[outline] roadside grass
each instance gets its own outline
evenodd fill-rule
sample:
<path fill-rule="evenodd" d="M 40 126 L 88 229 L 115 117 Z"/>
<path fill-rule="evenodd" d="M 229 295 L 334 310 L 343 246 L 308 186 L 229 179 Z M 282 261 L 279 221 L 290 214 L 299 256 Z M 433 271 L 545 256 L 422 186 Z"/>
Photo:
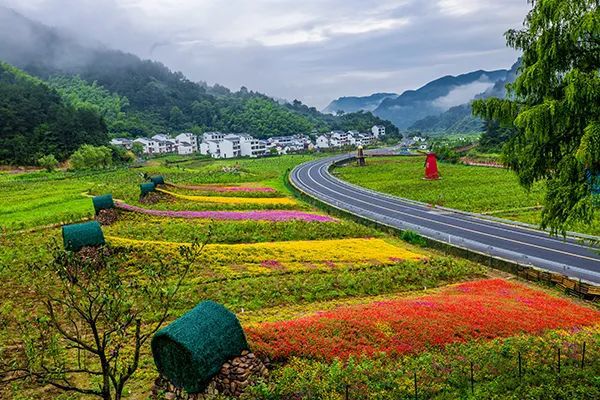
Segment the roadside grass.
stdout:
<path fill-rule="evenodd" d="M 291 194 L 282 181 L 286 171 L 298 164 L 315 158 L 309 155 L 290 155 L 273 158 L 256 159 L 189 161 L 185 163 L 166 166 L 147 166 L 140 168 L 122 168 L 113 170 L 96 172 L 37 172 L 18 174 L 0 173 L 0 229 L 9 230 L 17 230 L 52 224 L 73 222 L 93 216 L 93 208 L 90 199 L 82 196 L 82 192 L 94 195 L 112 193 L 114 198 L 123 200 L 131 204 L 139 205 L 139 184 L 143 182 L 143 172 L 152 175 L 163 175 L 167 182 L 190 184 L 226 183 L 231 184 L 252 182 L 274 188 L 285 197 Z M 308 209 L 303 205 L 282 205 L 274 207 L 267 205 L 245 204 L 223 204 L 216 206 L 210 203 L 170 199 L 168 202 L 158 202 L 153 208 L 169 210 L 244 210 L 267 208 L 294 209 Z M 239 198 L 245 194 L 236 194 Z"/>
<path fill-rule="evenodd" d="M 485 167 L 469 166 L 458 164 L 438 163 L 441 179 L 436 181 L 429 181 L 422 179 L 424 175 L 424 157 L 412 157 L 393 156 L 387 157 L 368 158 L 366 167 L 359 167 L 353 164 L 334 169 L 333 173 L 340 178 L 352 183 L 378 191 L 438 206 L 442 206 L 477 213 L 492 213 L 494 216 L 539 225 L 544 192 L 543 183 L 536 183 L 529 192 L 520 185 L 514 172 L 505 169 Z M 590 225 L 578 224 L 568 228 L 574 231 L 600 236 L 600 216 Z"/>

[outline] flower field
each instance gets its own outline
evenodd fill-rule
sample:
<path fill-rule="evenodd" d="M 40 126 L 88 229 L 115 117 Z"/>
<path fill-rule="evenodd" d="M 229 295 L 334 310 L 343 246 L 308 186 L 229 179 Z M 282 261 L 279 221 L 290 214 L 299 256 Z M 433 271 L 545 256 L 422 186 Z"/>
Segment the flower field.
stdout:
<path fill-rule="evenodd" d="M 196 196 L 177 193 L 162 189 L 156 188 L 157 191 L 177 198 L 197 202 L 227 204 L 237 204 L 278 205 L 293 206 L 297 204 L 295 200 L 285 197 L 278 198 L 266 197 L 230 197 L 208 196 Z"/>
<path fill-rule="evenodd" d="M 234 186 L 224 185 L 208 185 L 210 184 L 202 185 L 176 185 L 172 184 L 171 186 L 181 189 L 200 191 L 211 192 L 249 192 L 270 193 L 274 193 L 277 191 L 274 189 L 269 187 L 259 186 L 252 186 L 247 184 L 243 184 Z"/>
<path fill-rule="evenodd" d="M 346 359 L 351 356 L 372 356 L 382 353 L 392 356 L 417 352 L 457 342 L 505 337 L 524 333 L 538 334 L 550 329 L 577 329 L 600 322 L 600 312 L 591 308 L 579 306 L 570 301 L 550 296 L 539 290 L 531 289 L 523 285 L 499 279 L 469 282 L 446 288 L 435 294 L 408 299 L 393 300 L 336 309 L 295 320 L 262 324 L 247 329 L 249 339 L 258 351 L 280 360 L 295 356 L 329 360 L 336 358 Z"/>
<path fill-rule="evenodd" d="M 413 397 L 413 373 L 418 375 L 420 398 L 469 398 L 463 370 L 473 360 L 480 387 L 473 398 L 500 398 L 503 392 L 525 384 L 529 388 L 541 386 L 533 377 L 549 375 L 550 366 L 518 384 L 512 374 L 516 352 L 523 352 L 523 362 L 533 366 L 561 345 L 566 357 L 577 358 L 580 340 L 588 341 L 590 366 L 587 374 L 573 372 L 573 379 L 584 380 L 600 375 L 600 311 L 548 292 L 501 278 L 483 265 L 404 242 L 378 229 L 345 219 L 332 217 L 295 198 L 283 182 L 286 171 L 309 157 L 288 156 L 255 160 L 188 160 L 173 166 L 154 159 L 142 168 L 83 173 L 30 173 L 14 176 L 0 175 L 0 278 L 4 285 L 0 297 L 0 356 L 21 337 L 17 328 L 38 321 L 40 303 L 31 289 L 40 278 L 32 265 L 43 265 L 51 260 L 53 244 L 62 246 L 61 228 L 40 226 L 95 218 L 90 196 L 111 193 L 116 201 L 115 219 L 102 226 L 112 263 L 132 282 L 141 282 L 156 271 L 169 271 L 182 267 L 181 247 L 196 241 L 206 244 L 199 256 L 190 266 L 169 316 L 171 322 L 205 299 L 219 302 L 236 314 L 245 330 L 253 352 L 273 358 L 271 378 L 249 390 L 246 399 L 344 399 L 347 384 L 350 399 L 390 399 Z M 141 353 L 140 368 L 130 385 L 128 399 L 146 399 L 157 373 L 148 347 Z M 59 392 L 17 382 L 5 392 L 0 387 L 0 398 L 41 399 L 62 398 Z M 155 204 L 138 201 L 142 174 L 163 175 L 169 184 Z M 149 306 L 142 319 L 156 322 L 161 315 Z M 561 398 L 581 398 L 566 390 Z M 164 288 L 177 282 L 173 272 Z M 523 389 L 516 398 L 527 398 L 528 391 Z"/>
<path fill-rule="evenodd" d="M 231 244 L 212 244 L 206 245 L 198 263 L 211 266 L 215 271 L 226 272 L 228 276 L 247 273 L 257 274 L 268 273 L 275 271 L 326 270 L 351 266 L 370 265 L 389 265 L 411 260 L 420 260 L 424 257 L 401 247 L 393 245 L 381 239 L 343 239 L 339 240 L 326 240 Z M 114 246 L 131 247 L 142 247 L 156 249 L 160 252 L 174 251 L 186 243 L 139 240 L 110 236 L 106 236 L 107 241 Z"/>
<path fill-rule="evenodd" d="M 125 210 L 155 216 L 174 218 L 186 218 L 191 219 L 195 218 L 223 220 L 251 220 L 274 221 L 284 221 L 295 220 L 324 222 L 336 222 L 334 218 L 324 215 L 297 211 L 275 210 L 239 211 L 174 211 L 146 209 L 141 207 L 135 206 L 120 202 L 116 202 L 115 207 Z"/>

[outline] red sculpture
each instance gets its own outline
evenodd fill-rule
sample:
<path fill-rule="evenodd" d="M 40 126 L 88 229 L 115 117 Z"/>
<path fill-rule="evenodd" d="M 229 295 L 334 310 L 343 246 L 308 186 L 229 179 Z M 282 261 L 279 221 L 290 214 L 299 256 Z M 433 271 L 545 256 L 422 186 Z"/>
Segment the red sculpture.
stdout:
<path fill-rule="evenodd" d="M 437 159 L 435 153 L 428 153 L 426 158 L 425 165 L 425 175 L 424 179 L 429 180 L 435 180 L 439 179 L 439 173 L 437 165 Z"/>

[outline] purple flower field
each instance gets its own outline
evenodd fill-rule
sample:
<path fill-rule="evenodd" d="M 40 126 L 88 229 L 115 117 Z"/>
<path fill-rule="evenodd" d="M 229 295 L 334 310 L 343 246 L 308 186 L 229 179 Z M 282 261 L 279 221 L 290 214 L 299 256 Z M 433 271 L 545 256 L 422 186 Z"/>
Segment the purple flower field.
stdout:
<path fill-rule="evenodd" d="M 183 189 L 204 191 L 223 192 L 254 192 L 273 193 L 277 191 L 273 188 L 267 187 L 238 186 L 229 186 L 207 185 L 194 186 L 192 185 L 181 185 L 171 184 L 171 186 Z"/>
<path fill-rule="evenodd" d="M 338 222 L 334 218 L 324 215 L 297 211 L 277 210 L 243 211 L 176 211 L 154 210 L 146 209 L 120 202 L 115 202 L 116 207 L 123 210 L 147 214 L 161 217 L 184 218 L 190 219 L 195 218 L 227 220 L 251 220 L 274 221 L 280 221 L 299 220 L 313 222 Z"/>

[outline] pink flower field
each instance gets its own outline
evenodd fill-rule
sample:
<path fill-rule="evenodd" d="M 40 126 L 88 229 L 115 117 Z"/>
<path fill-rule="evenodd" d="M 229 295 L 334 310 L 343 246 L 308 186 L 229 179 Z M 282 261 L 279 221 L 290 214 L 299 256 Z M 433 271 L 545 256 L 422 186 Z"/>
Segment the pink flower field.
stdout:
<path fill-rule="evenodd" d="M 120 209 L 154 216 L 165 217 L 195 219 L 193 218 L 224 220 L 250 220 L 280 222 L 284 221 L 299 220 L 311 222 L 338 222 L 335 218 L 324 215 L 297 211 L 281 210 L 236 211 L 177 211 L 155 210 L 147 209 L 120 202 L 115 202 L 115 206 Z"/>

